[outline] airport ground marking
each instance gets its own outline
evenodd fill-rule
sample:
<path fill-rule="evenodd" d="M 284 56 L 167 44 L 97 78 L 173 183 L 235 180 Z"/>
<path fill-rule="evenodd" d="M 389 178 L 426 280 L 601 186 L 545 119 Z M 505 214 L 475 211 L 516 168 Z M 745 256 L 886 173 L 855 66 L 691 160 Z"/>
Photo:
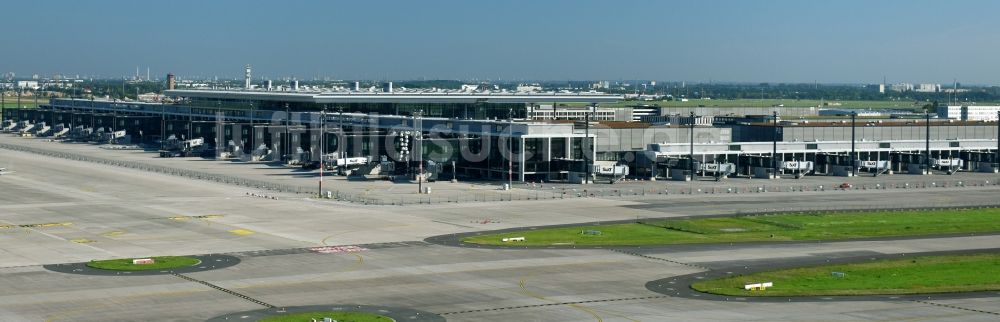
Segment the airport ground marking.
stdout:
<path fill-rule="evenodd" d="M 201 284 L 223 292 L 243 299 L 259 305 L 263 306 L 267 308 L 275 308 L 276 306 L 248 296 L 231 290 L 203 280 L 196 279 L 192 277 L 178 273 L 172 273 L 170 274 L 182 279 Z"/>
<path fill-rule="evenodd" d="M 558 302 L 527 290 L 526 286 L 526 282 L 527 278 L 521 278 L 518 283 L 522 293 L 530 297 L 549 302 Z M 565 305 L 581 311 L 590 315 L 595 318 L 596 322 L 603 322 L 603 318 L 591 309 L 586 307 L 575 304 L 567 304 Z"/>
<path fill-rule="evenodd" d="M 227 231 L 235 235 L 241 236 L 245 236 L 254 234 L 255 232 L 251 230 L 245 229 L 239 228 L 241 229 L 235 229 Z"/>
<path fill-rule="evenodd" d="M 944 307 L 949 308 L 986 314 L 996 315 L 1000 316 L 1000 312 L 987 311 L 983 310 L 974 309 L 947 304 L 937 303 L 928 301 L 920 300 L 913 300 L 913 302 L 918 303 L 926 304 L 940 307 Z"/>
<path fill-rule="evenodd" d="M 193 290 L 156 292 L 144 294 L 131 295 L 126 298 L 114 302 L 108 301 L 104 301 L 96 305 L 87 305 L 64 311 L 51 315 L 44 320 L 46 322 L 53 322 L 66 319 L 77 316 L 89 310 L 94 310 L 110 306 L 114 304 L 121 304 L 124 302 L 129 302 L 152 296 L 174 296 L 178 295 L 202 292 L 208 291 L 206 290 L 191 289 Z"/>

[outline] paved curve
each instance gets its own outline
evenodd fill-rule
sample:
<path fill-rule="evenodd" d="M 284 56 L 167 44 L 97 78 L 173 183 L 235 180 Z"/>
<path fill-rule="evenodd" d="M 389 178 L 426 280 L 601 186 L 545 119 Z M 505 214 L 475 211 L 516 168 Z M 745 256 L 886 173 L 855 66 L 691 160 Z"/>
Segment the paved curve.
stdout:
<path fill-rule="evenodd" d="M 366 312 L 386 316 L 396 321 L 429 322 L 443 322 L 447 320 L 443 317 L 433 313 L 405 308 L 364 305 L 330 305 L 326 306 L 318 305 L 313 306 L 302 306 L 275 308 L 247 311 L 232 313 L 212 318 L 205 322 L 242 321 L 257 321 L 267 317 L 290 313 L 296 313 L 318 311 Z"/>
<path fill-rule="evenodd" d="M 836 264 L 858 263 L 867 261 L 897 259 L 936 255 L 949 255 L 1000 252 L 1000 248 L 990 248 L 986 249 L 973 249 L 953 251 L 928 252 L 899 254 L 874 254 L 862 256 L 789 261 L 787 258 L 773 259 L 756 263 L 752 266 L 741 266 L 710 270 L 697 273 L 661 279 L 648 282 L 645 286 L 651 291 L 674 297 L 705 300 L 752 302 L 819 302 L 842 301 L 920 301 L 971 298 L 994 297 L 1000 295 L 1000 291 L 964 292 L 905 295 L 867 295 L 845 296 L 748 296 L 744 297 L 720 295 L 700 292 L 691 288 L 691 284 L 703 280 L 721 278 L 736 275 L 743 275 L 766 271 L 771 271 L 792 268 Z M 1000 313 L 983 311 L 985 313 L 1000 315 Z"/>
<path fill-rule="evenodd" d="M 44 268 L 50 271 L 71 274 L 109 276 L 141 276 L 160 275 L 181 274 L 213 270 L 231 267 L 239 264 L 241 260 L 234 256 L 219 254 L 210 254 L 206 255 L 190 255 L 201 261 L 198 265 L 173 269 L 157 270 L 131 271 L 106 270 L 89 267 L 86 262 L 59 264 L 43 265 Z"/>

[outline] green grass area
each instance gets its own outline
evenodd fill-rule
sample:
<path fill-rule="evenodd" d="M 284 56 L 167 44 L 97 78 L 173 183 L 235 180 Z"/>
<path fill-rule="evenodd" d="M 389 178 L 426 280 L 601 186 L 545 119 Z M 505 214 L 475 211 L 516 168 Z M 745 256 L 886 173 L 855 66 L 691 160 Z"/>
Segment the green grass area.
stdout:
<path fill-rule="evenodd" d="M 270 317 L 258 320 L 258 322 L 310 322 L 314 320 L 321 321 L 325 318 L 330 318 L 339 322 L 393 322 L 394 320 L 388 317 L 371 313 L 359 312 L 343 312 L 328 311 L 324 312 L 310 312 L 289 314 Z"/>
<path fill-rule="evenodd" d="M 492 245 L 541 246 L 562 245 L 603 246 L 650 245 L 768 241 L 835 240 L 877 237 L 891 237 L 957 233 L 992 232 L 1000 231 L 1000 209 L 947 209 L 949 210 L 823 213 L 783 214 L 725 217 L 679 220 L 667 220 L 644 223 L 636 223 L 564 227 L 547 229 L 537 229 L 468 237 L 462 240 L 468 243 Z M 502 238 L 525 237 L 525 241 L 503 242 Z M 588 233 L 599 230 L 600 234 Z"/>
<path fill-rule="evenodd" d="M 821 107 L 830 108 L 862 108 L 885 109 L 891 108 L 904 109 L 911 109 L 920 108 L 928 102 L 900 101 L 873 101 L 851 100 L 807 100 L 785 99 L 708 99 L 690 99 L 686 101 L 675 100 L 671 101 L 626 101 L 600 105 L 606 107 L 618 107 L 644 105 L 679 108 L 700 107 L 767 107 L 783 105 L 784 107 L 795 108 Z"/>
<path fill-rule="evenodd" d="M 154 270 L 158 270 L 180 268 L 192 266 L 199 264 L 200 260 L 192 257 L 180 256 L 161 256 L 159 257 L 150 257 L 154 260 L 154 264 L 140 265 L 133 264 L 131 259 L 96 260 L 88 262 L 87 266 L 94 268 L 108 270 L 131 271 Z"/>
<path fill-rule="evenodd" d="M 861 263 L 798 268 L 731 277 L 694 283 L 691 287 L 698 291 L 722 295 L 745 296 L 881 295 L 920 294 L 1000 290 L 1000 254 L 975 254 L 967 255 L 917 257 L 909 259 L 887 260 Z M 743 288 L 746 283 L 772 282 L 773 286 L 763 291 L 748 291 Z M 833 272 L 844 273 L 842 277 L 834 276 Z"/>

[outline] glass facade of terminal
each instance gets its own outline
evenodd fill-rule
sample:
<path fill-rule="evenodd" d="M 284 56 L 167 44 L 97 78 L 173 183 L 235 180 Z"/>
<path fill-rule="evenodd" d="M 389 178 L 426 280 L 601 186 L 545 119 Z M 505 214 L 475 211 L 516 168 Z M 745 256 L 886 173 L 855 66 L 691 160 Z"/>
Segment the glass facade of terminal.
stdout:
<path fill-rule="evenodd" d="M 179 104 L 199 108 L 226 109 L 248 109 L 284 111 L 287 105 L 288 110 L 294 112 L 316 112 L 325 109 L 332 112 L 341 110 L 348 113 L 358 112 L 356 113 L 411 116 L 420 112 L 423 116 L 465 119 L 506 119 L 512 116 L 516 118 L 527 118 L 527 111 L 524 103 L 383 103 L 343 103 L 329 104 L 273 100 L 250 100 L 203 98 L 191 98 Z"/>

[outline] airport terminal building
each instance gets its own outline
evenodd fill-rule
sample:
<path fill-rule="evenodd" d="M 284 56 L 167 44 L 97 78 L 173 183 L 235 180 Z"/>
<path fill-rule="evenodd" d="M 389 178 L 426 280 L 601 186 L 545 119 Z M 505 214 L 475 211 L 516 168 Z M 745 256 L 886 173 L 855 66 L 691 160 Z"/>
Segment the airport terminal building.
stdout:
<path fill-rule="evenodd" d="M 565 180 L 573 172 L 585 172 L 586 160 L 593 160 L 595 152 L 591 143 L 597 134 L 578 129 L 578 124 L 553 120 L 546 122 L 524 120 L 531 106 L 566 103 L 595 105 L 620 101 L 621 96 L 596 93 L 475 93 L 403 91 L 391 92 L 274 92 L 266 91 L 168 90 L 165 94 L 175 99 L 175 104 L 161 104 L 70 99 L 54 99 L 39 109 L 18 111 L 16 119 L 52 125 L 59 124 L 68 129 L 88 128 L 92 131 L 126 131 L 135 142 L 155 143 L 171 136 L 183 140 L 199 138 L 218 152 L 257 154 L 260 160 L 318 160 L 320 151 L 337 159 L 365 157 L 371 163 L 396 161 L 417 167 L 414 163 L 434 163 L 443 174 L 489 179 L 510 179 L 518 181 Z"/>
<path fill-rule="evenodd" d="M 174 99 L 172 104 L 70 99 L 55 99 L 39 108 L 9 111 L 4 119 L 36 125 L 33 131 L 24 123 L 19 131 L 43 136 L 40 128 L 52 127 L 69 138 L 111 143 L 120 131 L 135 143 L 160 144 L 161 156 L 165 142 L 203 140 L 207 156 L 239 158 L 248 161 L 314 162 L 321 159 L 335 163 L 359 162 L 381 167 L 380 172 L 411 176 L 426 168 L 447 178 L 453 176 L 493 180 L 532 181 L 579 181 L 586 173 L 609 175 L 600 171 L 614 164 L 627 165 L 633 178 L 680 178 L 676 173 L 758 177 L 771 177 L 791 173 L 845 175 L 864 165 L 863 171 L 925 173 L 933 168 L 951 171 L 996 171 L 999 167 L 997 122 L 936 119 L 863 120 L 854 125 L 844 120 L 775 120 L 770 115 L 673 117 L 670 124 L 610 120 L 610 113 L 600 120 L 599 105 L 621 101 L 621 96 L 592 92 L 538 92 L 372 91 L 167 90 L 165 94 Z M 565 113 L 559 104 L 596 107 L 588 114 Z M 539 113 L 541 106 L 550 106 L 555 113 Z"/>

